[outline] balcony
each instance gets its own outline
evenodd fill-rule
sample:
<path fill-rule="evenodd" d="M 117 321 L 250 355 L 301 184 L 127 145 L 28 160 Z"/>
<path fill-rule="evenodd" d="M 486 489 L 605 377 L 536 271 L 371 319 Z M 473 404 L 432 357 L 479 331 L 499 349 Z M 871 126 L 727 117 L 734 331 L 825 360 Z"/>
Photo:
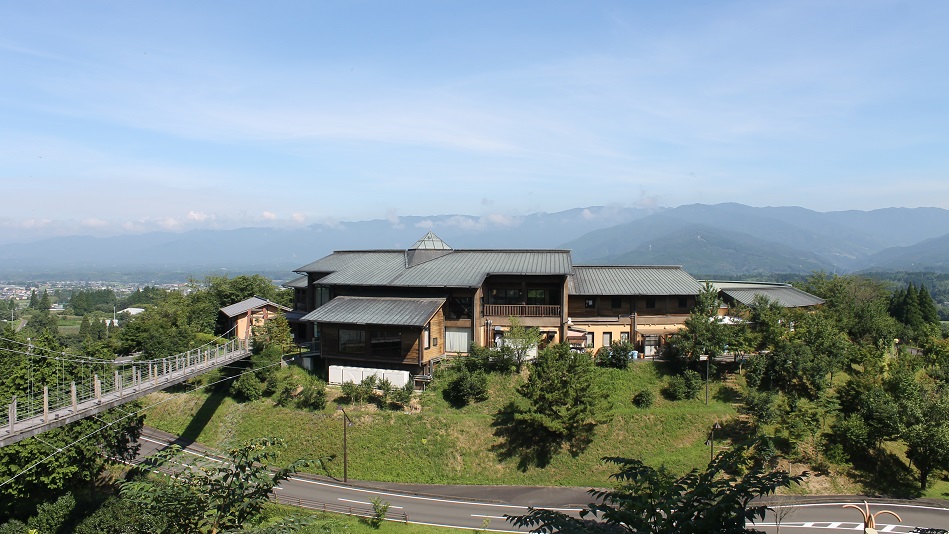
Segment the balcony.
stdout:
<path fill-rule="evenodd" d="M 512 305 L 486 304 L 484 307 L 484 317 L 508 317 L 512 316 L 517 317 L 560 317 L 561 313 L 561 306 L 553 305 Z"/>

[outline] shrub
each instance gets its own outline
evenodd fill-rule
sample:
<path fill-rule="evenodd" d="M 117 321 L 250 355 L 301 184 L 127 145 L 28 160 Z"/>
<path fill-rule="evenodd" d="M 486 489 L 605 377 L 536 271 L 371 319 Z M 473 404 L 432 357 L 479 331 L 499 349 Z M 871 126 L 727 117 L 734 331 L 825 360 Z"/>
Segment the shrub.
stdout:
<path fill-rule="evenodd" d="M 691 370 L 687 370 L 682 374 L 671 377 L 665 389 L 666 395 L 672 400 L 689 400 L 697 398 L 702 387 L 702 379 L 700 374 Z"/>
<path fill-rule="evenodd" d="M 408 407 L 414 393 L 414 384 L 410 381 L 401 388 L 395 388 L 392 393 L 392 401 L 397 404 L 401 405 L 403 407 Z"/>
<path fill-rule="evenodd" d="M 603 367 L 608 367 L 620 369 L 627 368 L 634 351 L 634 346 L 628 342 L 615 342 L 608 347 L 603 347 L 596 352 L 596 365 Z"/>
<path fill-rule="evenodd" d="M 477 402 L 487 399 L 487 375 L 483 370 L 471 371 L 462 366 L 447 385 L 443 393 L 446 400 L 455 407 L 462 407 L 473 401 Z"/>
<path fill-rule="evenodd" d="M 237 395 L 248 401 L 254 401 L 262 398 L 264 389 L 263 385 L 252 372 L 244 372 L 234 383 L 231 390 Z"/>
<path fill-rule="evenodd" d="M 654 404 L 655 398 L 654 393 L 650 390 L 641 390 L 633 396 L 632 401 L 635 406 L 644 409 L 649 407 Z"/>
<path fill-rule="evenodd" d="M 321 380 L 314 376 L 308 376 L 302 390 L 296 400 L 297 406 L 304 409 L 315 410 L 321 410 L 325 408 L 327 400 L 326 391 L 326 384 Z"/>

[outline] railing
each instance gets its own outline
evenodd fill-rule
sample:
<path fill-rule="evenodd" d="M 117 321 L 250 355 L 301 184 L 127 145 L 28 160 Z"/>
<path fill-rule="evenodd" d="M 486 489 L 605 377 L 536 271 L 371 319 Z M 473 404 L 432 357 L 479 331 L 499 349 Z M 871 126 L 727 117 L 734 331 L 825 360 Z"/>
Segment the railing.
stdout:
<path fill-rule="evenodd" d="M 498 305 L 486 304 L 484 307 L 484 316 L 488 316 L 507 317 L 511 316 L 518 317 L 559 317 L 561 314 L 561 306 L 551 305 Z"/>
<path fill-rule="evenodd" d="M 105 373 L 91 373 L 91 380 L 54 385 L 53 389 L 44 385 L 36 395 L 21 397 L 13 396 L 4 415 L 0 412 L 0 447 L 55 427 L 80 419 L 177 383 L 197 375 L 246 356 L 248 352 L 248 342 L 238 339 L 233 339 L 222 345 L 209 345 L 165 358 L 145 361 L 113 364 L 111 370 L 101 369 Z"/>

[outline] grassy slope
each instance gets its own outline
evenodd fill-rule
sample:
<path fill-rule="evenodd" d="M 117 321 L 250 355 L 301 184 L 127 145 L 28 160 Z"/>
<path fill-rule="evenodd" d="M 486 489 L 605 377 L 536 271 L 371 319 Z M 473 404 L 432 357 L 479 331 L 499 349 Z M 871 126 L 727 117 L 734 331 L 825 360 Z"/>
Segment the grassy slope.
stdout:
<path fill-rule="evenodd" d="M 512 398 L 518 378 L 491 376 L 491 399 L 459 410 L 448 406 L 437 388 L 421 394 L 421 411 L 417 414 L 382 412 L 368 406 L 346 408 L 355 424 L 349 428 L 349 477 L 356 479 L 421 483 L 604 486 L 612 469 L 598 460 L 605 456 L 638 457 L 653 465 L 665 464 L 677 473 L 704 466 L 708 459 L 707 431 L 716 420 L 724 422 L 737 416 L 733 405 L 715 399 L 718 387 L 712 384 L 712 403 L 706 407 L 703 400 L 670 402 L 658 395 L 664 381 L 653 364 L 638 362 L 627 371 L 601 369 L 599 376 L 613 393 L 613 421 L 598 428 L 595 440 L 587 450 L 575 457 L 563 451 L 545 468 L 518 469 L 516 458 L 502 461 L 492 449 L 499 443 L 491 428 L 494 414 Z M 277 436 L 287 441 L 278 463 L 287 463 L 295 458 L 341 455 L 342 419 L 332 402 L 324 412 L 312 413 L 274 407 L 268 399 L 241 404 L 220 395 L 157 393 L 146 402 L 167 401 L 150 410 L 145 424 L 186 436 L 213 447 L 225 448 L 255 436 Z M 641 389 L 652 389 L 658 397 L 653 407 L 643 410 L 631 406 L 631 396 Z M 341 475 L 341 459 L 335 460 L 334 475 Z M 330 397 L 338 393 L 330 388 Z"/>

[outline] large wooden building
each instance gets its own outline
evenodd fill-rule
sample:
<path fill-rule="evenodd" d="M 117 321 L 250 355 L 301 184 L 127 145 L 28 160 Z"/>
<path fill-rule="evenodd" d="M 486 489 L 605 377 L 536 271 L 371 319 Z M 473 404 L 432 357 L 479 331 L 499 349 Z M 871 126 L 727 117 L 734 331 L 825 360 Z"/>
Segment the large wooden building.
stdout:
<path fill-rule="evenodd" d="M 284 285 L 294 289 L 294 311 L 288 314 L 298 341 L 315 341 L 326 365 L 364 366 L 409 371 L 414 374 L 429 374 L 432 362 L 447 355 L 466 354 L 473 343 L 487 346 L 500 342 L 514 317 L 523 325 L 537 327 L 549 343 L 568 341 L 574 346 L 594 351 L 615 341 L 629 340 L 645 355 L 657 351 L 665 336 L 681 328 L 702 285 L 678 266 L 574 266 L 569 250 L 455 250 L 430 232 L 407 250 L 338 251 L 296 270 L 301 276 Z"/>

